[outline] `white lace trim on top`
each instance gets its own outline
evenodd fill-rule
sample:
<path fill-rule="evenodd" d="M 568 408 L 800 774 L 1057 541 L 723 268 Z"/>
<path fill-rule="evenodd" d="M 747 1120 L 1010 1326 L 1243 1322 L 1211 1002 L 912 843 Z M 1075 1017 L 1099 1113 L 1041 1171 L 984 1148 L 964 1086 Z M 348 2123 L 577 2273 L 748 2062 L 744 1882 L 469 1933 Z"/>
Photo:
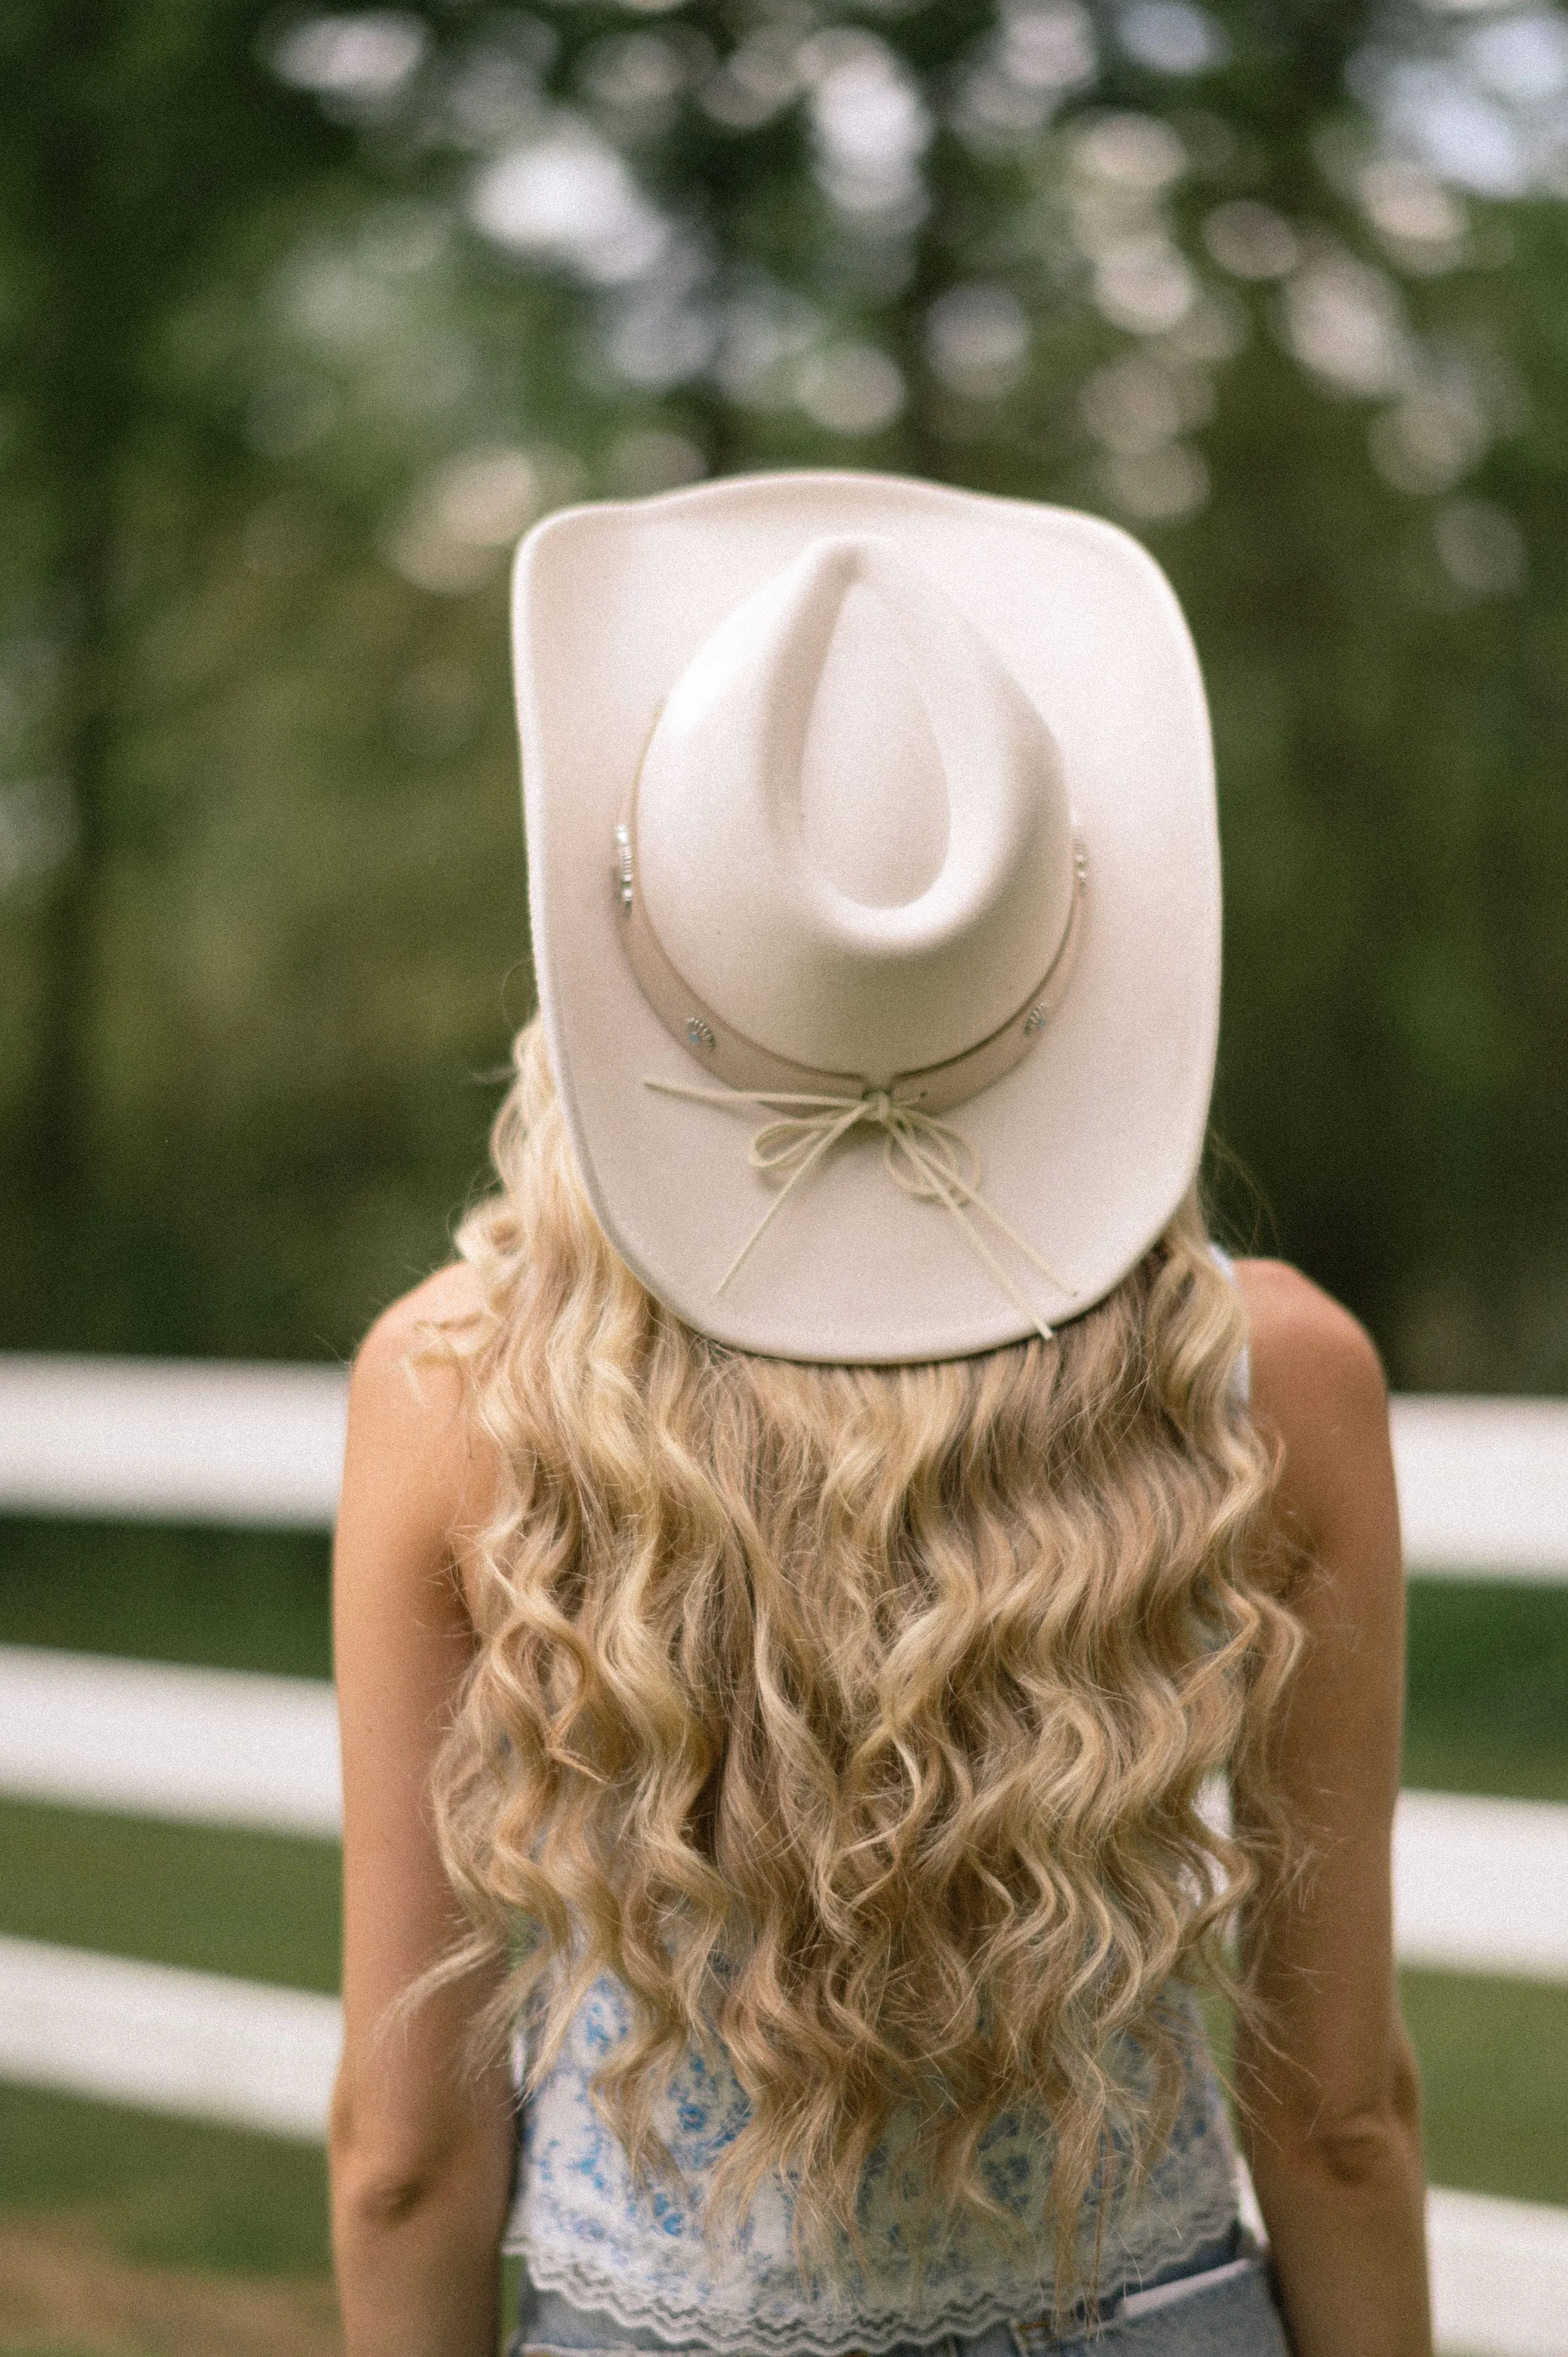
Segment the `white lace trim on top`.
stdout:
<path fill-rule="evenodd" d="M 867 2170 L 860 2206 L 867 2261 L 827 2286 L 806 2277 L 791 2254 L 787 2190 L 779 2184 L 763 2196 L 738 2233 L 709 2243 L 701 2229 L 702 2190 L 746 2116 L 746 2100 L 728 2067 L 689 2055 L 657 2107 L 655 2123 L 681 2174 L 682 2187 L 636 2188 L 623 2149 L 593 2104 L 592 2078 L 628 2029 L 625 1994 L 607 1977 L 584 2000 L 554 2071 L 526 2107 L 518 2190 L 503 2248 L 522 2256 L 533 2285 L 635 2330 L 734 2357 L 834 2357 L 850 2349 L 875 2357 L 897 2343 L 1038 2315 L 1052 2307 L 1051 2255 L 1015 2248 L 965 2222 L 920 2260 L 919 2186 L 880 2154 Z M 1188 2008 L 1193 2059 L 1181 2110 L 1168 2146 L 1142 2185 L 1107 2222 L 1100 2244 L 1098 2288 L 1104 2300 L 1178 2263 L 1230 2228 L 1237 2215 L 1236 2159 L 1218 2084 L 1194 2008 Z M 1050 2164 L 1048 2131 L 1040 2121 L 1008 2115 L 988 2130 L 979 2155 L 989 2191 L 1020 2221 L 1042 2215 Z M 1092 2224 L 1080 2250 L 1083 2278 L 1095 2273 Z"/>

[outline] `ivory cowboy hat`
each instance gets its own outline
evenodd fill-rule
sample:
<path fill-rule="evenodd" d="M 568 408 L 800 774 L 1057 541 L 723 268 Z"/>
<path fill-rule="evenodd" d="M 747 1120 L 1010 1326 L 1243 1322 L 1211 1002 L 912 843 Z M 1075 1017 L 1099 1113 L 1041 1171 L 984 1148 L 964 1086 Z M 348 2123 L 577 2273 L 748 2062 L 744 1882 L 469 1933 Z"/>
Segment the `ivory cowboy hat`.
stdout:
<path fill-rule="evenodd" d="M 515 567 L 514 621 L 534 961 L 551 1060 L 583 1183 L 611 1243 L 656 1297 L 695 1329 L 749 1352 L 815 1361 L 902 1362 L 969 1355 L 1055 1327 L 1108 1295 L 1160 1233 L 1196 1175 L 1211 1087 L 1219 1008 L 1219 877 L 1208 719 L 1194 650 L 1174 592 L 1145 551 L 1110 523 L 1079 513 L 873 474 L 796 473 L 725 480 L 655 499 L 557 512 L 524 540 Z"/>

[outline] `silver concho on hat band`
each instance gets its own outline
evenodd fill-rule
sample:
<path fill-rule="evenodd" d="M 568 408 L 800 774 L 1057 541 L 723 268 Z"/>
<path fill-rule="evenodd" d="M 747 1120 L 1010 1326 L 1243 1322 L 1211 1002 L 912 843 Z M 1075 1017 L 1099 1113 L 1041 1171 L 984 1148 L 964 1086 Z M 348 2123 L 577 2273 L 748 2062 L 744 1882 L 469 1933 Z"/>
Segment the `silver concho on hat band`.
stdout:
<path fill-rule="evenodd" d="M 748 1039 L 703 1001 L 677 970 L 656 933 L 636 888 L 635 794 L 615 833 L 613 881 L 626 953 L 641 992 L 667 1031 L 713 1076 L 741 1092 L 817 1092 L 842 1097 L 884 1090 L 895 1101 L 939 1114 L 977 1094 L 1013 1069 L 1037 1041 L 1065 995 L 1081 943 L 1088 878 L 1087 854 L 1074 838 L 1074 887 L 1066 929 L 1045 973 L 1004 1023 L 954 1058 L 882 1079 L 873 1075 L 811 1067 L 785 1059 Z"/>

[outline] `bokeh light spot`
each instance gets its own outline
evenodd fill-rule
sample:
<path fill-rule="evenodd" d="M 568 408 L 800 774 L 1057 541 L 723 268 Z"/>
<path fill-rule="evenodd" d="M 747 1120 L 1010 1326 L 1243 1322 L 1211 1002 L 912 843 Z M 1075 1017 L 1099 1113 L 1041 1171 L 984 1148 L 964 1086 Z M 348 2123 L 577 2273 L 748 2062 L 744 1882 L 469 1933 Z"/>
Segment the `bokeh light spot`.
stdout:
<path fill-rule="evenodd" d="M 428 44 L 425 29 L 418 18 L 403 12 L 371 11 L 357 14 L 329 14 L 309 18 L 289 30 L 272 50 L 272 67 L 281 81 L 322 98 L 362 102 L 381 102 L 399 91 L 421 64 Z"/>
<path fill-rule="evenodd" d="M 1142 455 L 1109 454 L 1101 462 L 1101 479 L 1112 503 L 1137 521 L 1151 523 L 1178 522 L 1198 511 L 1207 501 L 1209 489 L 1208 470 L 1200 454 L 1182 445 L 1174 444 Z"/>
<path fill-rule="evenodd" d="M 1300 258 L 1300 242 L 1294 231 L 1283 215 L 1262 202 L 1243 199 L 1224 203 L 1207 216 L 1203 227 L 1204 241 L 1214 262 L 1233 276 L 1249 281 L 1265 281 L 1285 276 L 1295 267 Z"/>
<path fill-rule="evenodd" d="M 1123 49 L 1137 62 L 1161 74 L 1184 77 L 1212 71 L 1226 62 L 1230 48 L 1222 29 L 1207 10 L 1187 0 L 1133 0 L 1118 18 L 1118 35 Z"/>
<path fill-rule="evenodd" d="M 907 394 L 902 374 L 889 356 L 873 345 L 846 341 L 808 357 L 796 379 L 796 396 L 800 407 L 815 423 L 834 433 L 854 436 L 875 433 L 891 425 L 902 411 Z"/>
<path fill-rule="evenodd" d="M 1025 372 L 1030 339 L 1029 320 L 1019 299 L 1004 286 L 977 283 L 953 287 L 932 303 L 927 317 L 927 353 L 933 371 L 952 391 L 974 400 L 998 398 L 1013 389 Z"/>
<path fill-rule="evenodd" d="M 470 192 L 470 213 L 477 226 L 498 244 L 521 255 L 553 258 L 568 264 L 591 281 L 613 285 L 645 274 L 661 256 L 669 235 L 662 218 L 639 188 L 621 157 L 585 124 L 566 117 L 536 140 L 512 150 L 481 171 Z"/>
<path fill-rule="evenodd" d="M 1443 503 L 1434 518 L 1434 536 L 1437 554 L 1447 574 L 1458 587 L 1477 597 L 1500 597 L 1517 593 L 1524 586 L 1527 571 L 1527 553 L 1523 536 L 1515 520 L 1503 508 L 1489 500 L 1474 498 L 1454 498 Z"/>

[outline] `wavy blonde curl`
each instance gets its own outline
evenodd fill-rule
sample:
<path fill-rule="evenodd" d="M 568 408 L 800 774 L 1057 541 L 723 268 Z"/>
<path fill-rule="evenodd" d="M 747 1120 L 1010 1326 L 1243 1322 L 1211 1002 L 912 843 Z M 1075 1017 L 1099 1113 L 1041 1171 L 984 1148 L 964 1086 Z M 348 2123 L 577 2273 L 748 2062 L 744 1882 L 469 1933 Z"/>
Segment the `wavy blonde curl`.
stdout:
<path fill-rule="evenodd" d="M 445 1863 L 473 1933 L 449 1969 L 508 1960 L 496 2028 L 532 2000 L 543 2020 L 533 2073 L 547 2074 L 581 1996 L 607 1970 L 630 1993 L 631 2034 L 598 2078 L 596 2096 L 639 2175 L 671 2166 L 652 2128 L 652 2104 L 693 2044 L 721 2040 L 751 2106 L 711 2198 L 742 2212 L 773 2171 L 791 2180 L 797 2227 L 819 2254 L 853 2242 L 862 2170 L 896 2120 L 915 2117 L 940 2206 L 991 2214 L 975 2160 L 987 2125 L 1021 2101 L 1047 2107 L 1055 2144 L 1048 2202 L 1059 2289 L 1071 2279 L 1080 2217 L 1118 2151 L 1136 2173 L 1169 2135 L 1187 2061 L 1171 1986 L 1210 1975 L 1247 2005 L 1224 1935 L 1283 1855 L 1267 1797 L 1266 1734 L 1297 1642 L 1290 1614 L 1247 1569 L 1272 1489 L 1271 1459 L 1233 1394 L 1242 1316 L 1191 1200 L 1112 1296 L 1058 1333 L 965 1360 L 890 1368 L 755 1359 L 706 1340 L 661 1308 L 610 1248 L 582 1191 L 536 1021 L 522 1032 L 492 1145 L 501 1189 L 468 1217 L 457 1243 L 481 1282 L 478 1317 L 446 1336 L 503 1471 L 499 1504 L 473 1544 L 478 1654 L 437 1767 L 433 1803 Z M 1199 1806 L 1207 1783 L 1228 1768 L 1252 1793 L 1246 1835 L 1227 1835 Z"/>

